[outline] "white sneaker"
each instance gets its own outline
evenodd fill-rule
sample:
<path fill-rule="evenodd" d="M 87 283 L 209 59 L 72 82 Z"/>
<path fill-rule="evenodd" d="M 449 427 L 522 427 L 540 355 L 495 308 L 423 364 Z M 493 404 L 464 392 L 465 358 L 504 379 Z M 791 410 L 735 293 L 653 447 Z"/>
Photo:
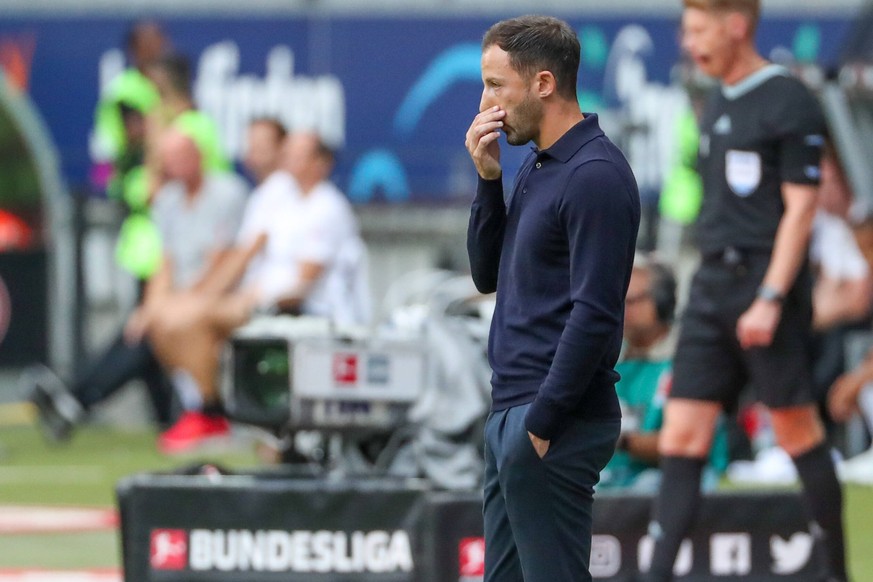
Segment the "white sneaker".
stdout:
<path fill-rule="evenodd" d="M 838 473 L 841 480 L 846 483 L 873 486 L 873 446 L 869 449 L 843 462 L 838 468 Z"/>

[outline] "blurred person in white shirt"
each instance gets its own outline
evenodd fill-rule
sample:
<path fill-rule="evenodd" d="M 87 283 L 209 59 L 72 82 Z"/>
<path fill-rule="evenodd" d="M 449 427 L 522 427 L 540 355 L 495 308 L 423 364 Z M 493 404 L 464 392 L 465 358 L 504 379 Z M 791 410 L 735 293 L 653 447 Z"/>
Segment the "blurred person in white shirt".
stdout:
<path fill-rule="evenodd" d="M 208 289 L 179 296 L 168 306 L 150 337 L 160 361 L 172 373 L 177 389 L 188 397 L 190 407 L 218 405 L 218 376 L 220 348 L 235 329 L 247 323 L 256 312 L 303 314 L 327 317 L 339 323 L 365 323 L 367 302 L 360 275 L 364 265 L 365 253 L 354 214 L 347 199 L 328 179 L 333 169 L 334 155 L 314 133 L 295 133 L 285 139 L 277 168 L 264 178 L 247 203 L 233 256 L 214 272 Z M 201 442 L 196 430 L 188 430 L 183 420 L 161 436 L 160 447 L 165 453 L 190 449 Z"/>
<path fill-rule="evenodd" d="M 814 328 L 819 331 L 830 329 L 842 324 L 856 322 L 869 315 L 873 293 L 873 279 L 871 271 L 858 246 L 849 223 L 849 212 L 853 197 L 845 175 L 833 147 L 829 145 L 824 149 L 821 164 L 821 179 L 819 191 L 818 209 L 814 221 L 810 249 L 810 259 L 818 268 L 814 291 Z"/>

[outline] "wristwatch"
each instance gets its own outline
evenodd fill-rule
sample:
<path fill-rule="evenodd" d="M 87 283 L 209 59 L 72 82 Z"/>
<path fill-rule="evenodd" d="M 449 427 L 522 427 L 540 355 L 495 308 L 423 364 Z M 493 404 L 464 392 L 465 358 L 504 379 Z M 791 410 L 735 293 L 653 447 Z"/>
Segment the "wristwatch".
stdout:
<path fill-rule="evenodd" d="M 757 298 L 767 301 L 782 304 L 785 298 L 784 295 L 772 287 L 765 285 L 763 285 L 758 288 L 756 295 Z"/>

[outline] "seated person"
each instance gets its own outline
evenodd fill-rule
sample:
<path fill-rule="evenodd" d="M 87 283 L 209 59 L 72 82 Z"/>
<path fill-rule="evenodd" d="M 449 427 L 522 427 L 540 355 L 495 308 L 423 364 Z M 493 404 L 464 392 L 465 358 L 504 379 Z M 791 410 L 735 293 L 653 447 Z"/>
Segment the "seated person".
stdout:
<path fill-rule="evenodd" d="M 873 435 L 873 350 L 870 350 L 865 359 L 855 368 L 842 374 L 832 385 L 828 394 L 828 408 L 832 419 L 837 422 L 846 422 L 859 412 L 869 433 Z M 873 446 L 870 449 L 844 462 L 839 469 L 839 476 L 845 481 L 869 485 L 873 484 Z M 868 265 L 873 269 L 873 216 L 869 216 L 854 228 L 854 233 L 860 249 Z"/>
<path fill-rule="evenodd" d="M 829 144 L 823 151 L 821 163 L 821 178 L 817 210 L 810 245 L 810 259 L 818 270 L 814 290 L 814 328 L 818 331 L 829 330 L 841 325 L 854 323 L 869 318 L 873 296 L 873 277 L 853 235 L 848 217 L 853 198 L 852 192 L 833 146 Z"/>
<path fill-rule="evenodd" d="M 217 380 L 221 347 L 234 330 L 247 322 L 257 310 L 274 311 L 328 317 L 340 323 L 363 323 L 366 315 L 355 309 L 354 295 L 361 293 L 360 278 L 350 277 L 361 269 L 363 250 L 355 217 L 348 201 L 328 179 L 333 167 L 333 154 L 315 134 L 297 133 L 286 138 L 279 171 L 273 173 L 256 189 L 247 205 L 234 256 L 212 271 L 202 287 L 176 296 L 166 302 L 150 336 L 159 360 L 171 373 L 186 410 L 179 422 L 161 436 L 159 446 L 163 452 L 177 452 L 193 448 L 209 437 L 216 417 L 205 412 L 218 407 Z"/>
<path fill-rule="evenodd" d="M 242 161 L 248 174 L 256 186 L 261 184 L 278 169 L 282 145 L 286 137 L 287 133 L 281 122 L 274 118 L 264 117 L 258 117 L 249 122 L 246 137 L 245 148 Z"/>
<path fill-rule="evenodd" d="M 156 155 L 157 145 L 167 129 L 174 128 L 181 131 L 193 139 L 199 148 L 203 165 L 208 173 L 228 172 L 231 167 L 222 151 L 220 136 L 215 123 L 208 115 L 196 109 L 191 89 L 191 67 L 186 57 L 175 54 L 164 54 L 149 62 L 143 70 L 157 98 L 156 104 L 138 118 L 129 114 L 125 118 L 125 122 L 134 121 L 134 125 L 141 133 L 142 147 L 141 156 L 126 160 L 127 167 L 122 181 L 115 181 L 114 193 L 125 203 L 128 214 L 122 225 L 116 252 L 118 262 L 126 270 L 140 279 L 147 279 L 155 273 L 161 262 L 160 234 L 150 217 L 149 208 L 156 193 L 163 184 L 165 174 L 162 169 L 160 156 Z"/>
<path fill-rule="evenodd" d="M 161 236 L 164 256 L 158 272 L 148 280 L 141 303 L 127 321 L 123 334 L 103 356 L 74 384 L 72 392 L 67 389 L 60 380 L 45 370 L 33 376 L 32 399 L 49 434 L 56 438 L 67 438 L 73 426 L 83 418 L 86 411 L 122 386 L 126 381 L 140 373 L 142 369 L 151 370 L 160 378 L 160 372 L 153 355 L 151 344 L 146 338 L 166 296 L 184 289 L 200 288 L 202 276 L 210 262 L 220 262 L 234 241 L 245 204 L 247 188 L 241 178 L 229 173 L 204 173 L 201 153 L 194 139 L 181 130 L 171 129 L 160 139 L 159 152 L 165 180 L 155 199 L 153 215 Z M 154 394 L 169 399 L 169 389 L 166 394 Z"/>
<path fill-rule="evenodd" d="M 659 483 L 660 474 L 657 469 L 659 460 L 658 445 L 659 432 L 663 422 L 663 406 L 670 390 L 673 348 L 672 326 L 676 302 L 676 281 L 669 268 L 648 256 L 639 254 L 633 268 L 625 304 L 624 343 L 622 356 L 615 369 L 622 377 L 615 386 L 622 410 L 622 428 L 615 454 L 601 475 L 600 488 L 628 488 L 641 492 L 655 492 Z M 722 426 L 716 433 L 710 458 L 710 464 L 704 486 L 709 488 L 715 485 L 717 477 L 727 466 L 727 438 Z"/>
<path fill-rule="evenodd" d="M 821 178 L 817 211 L 813 227 L 810 249 L 810 261 L 816 269 L 816 278 L 813 290 L 814 356 L 814 375 L 817 400 L 824 406 L 830 386 L 845 370 L 845 342 L 851 332 L 869 328 L 871 301 L 873 297 L 873 277 L 854 237 L 848 221 L 849 209 L 852 203 L 852 192 L 832 145 L 828 144 L 824 149 L 821 162 Z M 828 422 L 831 416 L 826 413 L 822 416 Z"/>

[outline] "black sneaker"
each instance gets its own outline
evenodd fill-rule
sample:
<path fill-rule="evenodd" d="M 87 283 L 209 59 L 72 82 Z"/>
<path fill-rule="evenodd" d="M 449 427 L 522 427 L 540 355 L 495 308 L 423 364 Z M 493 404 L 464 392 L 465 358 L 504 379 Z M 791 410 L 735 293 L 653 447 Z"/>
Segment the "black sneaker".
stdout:
<path fill-rule="evenodd" d="M 21 374 L 20 382 L 27 386 L 31 401 L 36 408 L 42 431 L 48 439 L 54 442 L 65 442 L 69 440 L 73 429 L 83 416 L 84 412 L 81 405 L 52 370 L 45 366 L 39 365 L 27 369 Z"/>

